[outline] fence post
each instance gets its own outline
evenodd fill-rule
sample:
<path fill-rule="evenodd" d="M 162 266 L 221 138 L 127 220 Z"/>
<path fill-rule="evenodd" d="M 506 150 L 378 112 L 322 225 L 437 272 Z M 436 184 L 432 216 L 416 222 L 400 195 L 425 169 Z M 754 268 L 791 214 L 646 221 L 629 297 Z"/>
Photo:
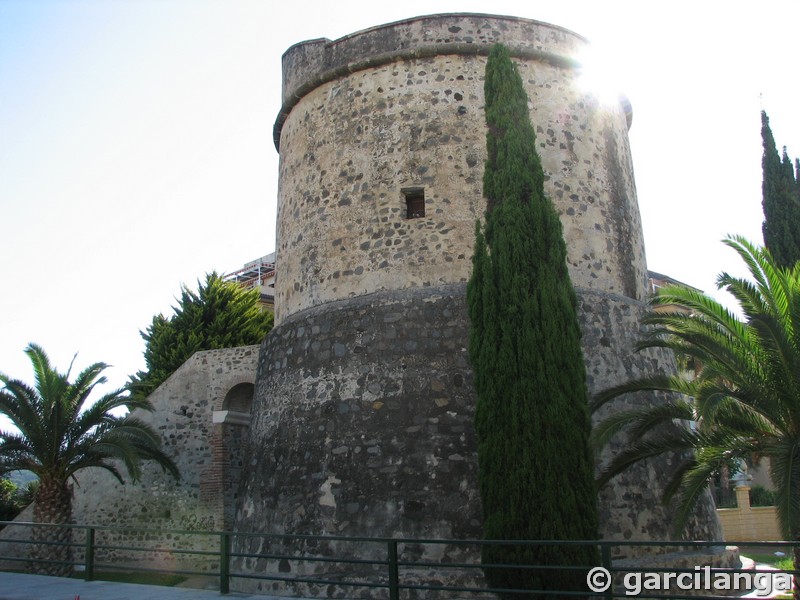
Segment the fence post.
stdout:
<path fill-rule="evenodd" d="M 397 540 L 392 540 L 388 542 L 388 557 L 389 579 L 389 600 L 399 600 L 399 582 L 397 546 Z"/>
<path fill-rule="evenodd" d="M 230 534 L 225 532 L 220 534 L 220 594 L 229 594 L 230 564 Z"/>
<path fill-rule="evenodd" d="M 611 553 L 611 547 L 607 544 L 601 544 L 601 557 L 602 567 L 606 569 L 609 573 L 609 586 L 605 593 L 605 600 L 613 600 L 614 596 L 614 590 L 612 566 Z"/>
<path fill-rule="evenodd" d="M 94 581 L 94 566 L 95 560 L 94 556 L 95 534 L 95 527 L 89 527 L 86 531 L 84 566 L 85 568 L 85 581 Z"/>

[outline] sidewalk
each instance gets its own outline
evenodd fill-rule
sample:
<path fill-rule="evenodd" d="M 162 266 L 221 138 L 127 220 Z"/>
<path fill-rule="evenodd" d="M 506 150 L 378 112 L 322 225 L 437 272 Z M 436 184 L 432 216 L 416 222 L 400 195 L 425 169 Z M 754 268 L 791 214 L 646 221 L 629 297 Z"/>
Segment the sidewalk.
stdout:
<path fill-rule="evenodd" d="M 0 600 L 76 600 L 79 596 L 80 600 L 217 600 L 224 598 L 262 600 L 287 600 L 273 596 L 251 595 L 232 593 L 222 596 L 218 591 L 98 581 L 87 582 L 82 580 L 36 575 L 0 572 Z"/>

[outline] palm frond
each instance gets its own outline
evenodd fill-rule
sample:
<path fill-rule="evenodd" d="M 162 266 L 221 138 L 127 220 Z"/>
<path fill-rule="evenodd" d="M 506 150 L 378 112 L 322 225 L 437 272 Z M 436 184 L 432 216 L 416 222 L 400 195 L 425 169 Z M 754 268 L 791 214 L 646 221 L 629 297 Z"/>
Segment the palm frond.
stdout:
<path fill-rule="evenodd" d="M 55 370 L 43 348 L 31 343 L 25 350 L 33 366 L 35 382 L 33 386 L 0 374 L 0 414 L 6 415 L 20 433 L 0 432 L 0 471 L 22 469 L 30 470 L 40 476 L 63 483 L 81 469 L 91 467 L 104 468 L 122 482 L 121 467 L 135 480 L 141 478 L 141 461 L 154 461 L 178 479 L 178 470 L 173 460 L 162 452 L 160 438 L 153 428 L 135 417 L 114 415 L 120 408 L 148 410 L 153 408 L 146 399 L 131 399 L 119 390 L 103 395 L 96 401 L 91 400 L 95 393 L 106 381 L 103 371 L 108 367 L 104 362 L 95 363 L 84 369 L 70 381 L 74 358 L 66 374 Z"/>
<path fill-rule="evenodd" d="M 800 478 L 800 443 L 797 439 L 793 440 L 786 439 L 777 441 L 767 448 L 762 454 L 770 460 L 770 475 L 776 489 L 776 505 L 778 516 L 784 535 L 796 535 L 800 528 Z"/>
<path fill-rule="evenodd" d="M 119 483 L 124 485 L 126 482 L 121 472 L 114 463 L 103 460 L 98 460 L 94 457 L 85 457 L 83 460 L 73 463 L 69 476 L 74 477 L 75 473 L 90 468 L 97 468 L 102 469 L 110 473 Z"/>
<path fill-rule="evenodd" d="M 676 453 L 692 451 L 697 446 L 696 434 L 684 428 L 676 426 L 659 432 L 647 438 L 633 440 L 603 468 L 597 478 L 598 486 L 602 486 L 634 465 L 644 460 L 656 457 L 666 453 Z"/>
<path fill-rule="evenodd" d="M 739 236 L 730 236 L 723 241 L 736 252 L 749 270 L 749 278 L 738 278 L 722 272 L 716 283 L 736 299 L 743 318 L 699 291 L 679 286 L 667 286 L 651 302 L 651 307 L 663 310 L 650 312 L 644 321 L 647 327 L 644 339 L 636 346 L 640 349 L 663 348 L 694 360 L 700 371 L 692 382 L 668 375 L 637 379 L 600 392 L 591 402 L 594 411 L 621 395 L 637 392 L 681 393 L 681 398 L 656 403 L 633 410 L 616 411 L 596 426 L 592 437 L 602 446 L 613 439 L 628 440 L 625 447 L 601 473 L 601 484 L 640 461 L 673 451 L 687 456 L 670 478 L 664 491 L 665 499 L 676 501 L 676 523 L 685 524 L 713 474 L 729 461 L 757 455 L 769 457 L 779 497 L 779 514 L 786 539 L 800 532 L 800 264 L 786 270 L 778 266 L 768 251 Z M 668 429 L 668 416 L 683 402 L 682 410 L 695 414 L 694 430 Z"/>
<path fill-rule="evenodd" d="M 634 380 L 604 390 L 595 395 L 590 404 L 590 411 L 595 412 L 609 402 L 623 395 L 632 393 L 656 391 L 669 392 L 675 392 L 686 395 L 691 395 L 694 390 L 691 383 L 678 375 L 656 375 Z"/>
<path fill-rule="evenodd" d="M 718 466 L 713 463 L 694 460 L 691 468 L 684 471 L 682 475 L 680 485 L 675 491 L 676 509 L 673 524 L 673 531 L 676 535 L 683 529 L 691 516 L 702 494 L 708 489 L 711 478 Z M 670 486 L 670 491 L 676 488 Z"/>
<path fill-rule="evenodd" d="M 615 435 L 625 428 L 630 439 L 640 439 L 648 433 L 661 425 L 673 424 L 675 420 L 691 421 L 695 419 L 694 409 L 691 403 L 681 400 L 672 400 L 661 404 L 642 407 L 616 412 L 594 427 L 591 433 L 590 440 L 591 445 L 597 450 L 604 448 Z"/>
<path fill-rule="evenodd" d="M 5 389 L 0 392 L 0 413 L 7 417 L 12 424 L 30 438 L 40 438 L 43 433 L 39 417 L 41 402 L 37 391 L 18 380 L 8 378 L 0 374 L 0 380 L 3 384 Z"/>

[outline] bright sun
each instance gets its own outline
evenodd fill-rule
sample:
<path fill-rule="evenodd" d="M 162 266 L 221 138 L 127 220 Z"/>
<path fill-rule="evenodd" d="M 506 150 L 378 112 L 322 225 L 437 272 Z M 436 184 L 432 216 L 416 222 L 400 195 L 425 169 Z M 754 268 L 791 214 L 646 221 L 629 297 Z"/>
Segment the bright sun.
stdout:
<path fill-rule="evenodd" d="M 579 89 L 584 93 L 594 95 L 602 104 L 614 104 L 620 102 L 621 97 L 624 97 L 624 68 L 618 54 L 611 49 L 591 44 L 586 46 L 577 58 L 580 74 L 578 78 Z"/>

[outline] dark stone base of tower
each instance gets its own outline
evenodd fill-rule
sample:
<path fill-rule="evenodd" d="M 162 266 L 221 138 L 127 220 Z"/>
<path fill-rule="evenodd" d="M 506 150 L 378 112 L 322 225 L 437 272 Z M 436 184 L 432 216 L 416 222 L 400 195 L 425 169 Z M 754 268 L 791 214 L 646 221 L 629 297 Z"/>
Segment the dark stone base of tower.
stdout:
<path fill-rule="evenodd" d="M 246 531 L 382 537 L 481 539 L 480 507 L 477 489 L 476 441 L 472 422 L 474 395 L 466 348 L 467 319 L 463 284 L 402 292 L 383 292 L 310 309 L 294 315 L 273 330 L 262 347 L 253 413 L 257 416 L 251 427 L 258 431 L 250 450 L 245 487 L 247 498 L 239 513 L 238 529 Z M 313 551 L 341 559 L 385 556 L 386 544 L 318 544 Z M 369 576 L 352 566 L 293 562 L 281 567 L 294 575 L 325 574 L 325 578 Z M 406 556 L 430 559 L 429 552 L 446 554 L 446 562 L 463 562 L 465 551 L 474 561 L 474 548 L 405 548 Z M 241 566 L 245 571 L 278 570 L 281 565 L 246 559 Z M 244 551 L 263 553 L 270 543 L 254 537 L 243 544 Z M 238 583 L 239 588 L 252 591 L 256 584 Z M 280 590 L 280 584 L 268 585 L 263 591 Z M 309 587 L 307 593 L 320 594 L 319 588 Z"/>
<path fill-rule="evenodd" d="M 583 352 L 587 370 L 587 384 L 590 395 L 632 379 L 655 373 L 675 372 L 674 358 L 668 353 L 659 349 L 636 350 L 636 344 L 641 338 L 641 320 L 647 310 L 644 304 L 626 297 L 589 290 L 578 290 L 578 312 L 581 323 Z M 662 541 L 674 539 L 672 508 L 662 504 L 662 495 L 668 474 L 676 468 L 679 461 L 669 457 L 661 457 L 635 465 L 614 479 L 599 492 L 600 539 L 626 541 Z M 711 495 L 707 493 L 699 503 L 694 515 L 684 530 L 682 539 L 705 540 L 719 540 L 723 537 Z M 599 422 L 610 414 L 638 404 L 648 405 L 661 400 L 657 394 L 644 393 L 617 399 L 593 416 L 593 422 Z M 612 441 L 599 460 L 603 462 L 621 449 L 621 440 Z M 637 548 L 638 555 L 659 552 L 657 548 Z"/>
<path fill-rule="evenodd" d="M 301 311 L 274 329 L 262 346 L 253 409 L 252 437 L 237 525 L 239 531 L 370 537 L 481 539 L 481 513 L 477 487 L 477 451 L 472 419 L 475 398 L 467 356 L 468 325 L 464 284 L 379 293 Z M 642 373 L 662 370 L 670 361 L 654 352 L 634 353 L 644 304 L 622 297 L 579 289 L 578 294 L 589 383 L 593 390 Z M 666 541 L 672 537 L 669 509 L 660 503 L 663 475 L 671 466 L 663 459 L 629 471 L 600 495 L 601 539 Z M 249 572 L 282 571 L 287 575 L 359 576 L 353 568 L 309 563 L 247 559 L 237 567 Z M 473 547 L 409 545 L 405 559 L 450 562 L 475 562 L 479 553 Z M 693 539 L 721 539 L 710 497 L 700 510 L 687 535 Z M 365 544 L 316 545 L 314 552 L 337 557 L 383 556 L 385 547 Z M 275 548 L 256 536 L 241 543 L 237 551 L 263 553 Z M 237 581 L 238 589 L 280 592 L 282 585 Z M 475 583 L 464 573 L 439 574 L 437 578 L 452 583 Z"/>
<path fill-rule="evenodd" d="M 476 444 L 472 421 L 474 395 L 466 348 L 467 320 L 463 285 L 427 288 L 402 293 L 383 292 L 299 312 L 274 329 L 262 347 L 253 414 L 258 439 L 251 448 L 247 501 L 240 511 L 238 524 L 258 528 L 268 524 L 267 530 L 327 534 L 352 533 L 362 535 L 420 537 L 439 536 L 465 538 L 480 536 L 479 505 L 476 482 Z"/>

